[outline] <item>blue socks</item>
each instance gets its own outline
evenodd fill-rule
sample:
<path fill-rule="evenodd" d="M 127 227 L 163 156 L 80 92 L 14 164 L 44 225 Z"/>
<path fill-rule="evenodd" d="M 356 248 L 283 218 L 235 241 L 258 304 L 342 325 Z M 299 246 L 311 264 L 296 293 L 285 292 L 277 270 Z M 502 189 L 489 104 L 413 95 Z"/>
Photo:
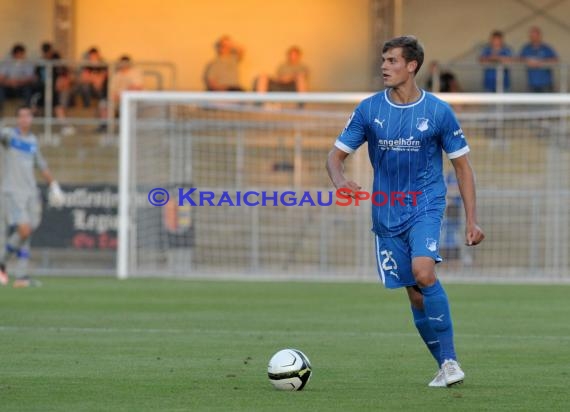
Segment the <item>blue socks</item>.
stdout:
<path fill-rule="evenodd" d="M 440 346 L 440 354 L 439 358 L 441 363 L 448 359 L 456 360 L 456 356 L 453 339 L 453 328 L 451 319 L 448 299 L 444 289 L 438 279 L 434 285 L 424 288 L 420 288 L 423 295 L 424 312 L 427 317 L 428 324 L 436 335 Z"/>
<path fill-rule="evenodd" d="M 438 364 L 438 368 L 442 364 L 442 360 L 440 358 L 440 344 L 437 336 L 434 330 L 430 327 L 429 322 L 424 310 L 417 309 L 412 306 L 411 308 L 415 325 L 421 337 L 425 343 L 429 350 L 432 355 Z"/>

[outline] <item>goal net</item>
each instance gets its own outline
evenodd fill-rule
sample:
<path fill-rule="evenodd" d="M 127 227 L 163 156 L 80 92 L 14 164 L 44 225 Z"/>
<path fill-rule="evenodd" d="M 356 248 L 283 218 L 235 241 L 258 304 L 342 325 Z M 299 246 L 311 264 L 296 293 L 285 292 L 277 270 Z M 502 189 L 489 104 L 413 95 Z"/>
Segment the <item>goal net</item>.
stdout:
<path fill-rule="evenodd" d="M 326 157 L 356 104 L 368 94 L 222 93 L 125 92 L 121 109 L 118 277 L 154 276 L 301 279 L 376 279 L 377 272 L 370 218 L 370 202 L 363 201 L 357 206 L 339 206 L 325 170 Z M 470 157 L 477 176 L 478 218 L 488 238 L 474 249 L 463 246 L 464 213 L 450 161 L 445 160 L 448 201 L 440 242 L 444 262 L 437 267 L 442 278 L 473 280 L 502 279 L 537 281 L 570 280 L 570 95 L 530 95 L 442 94 L 442 98 L 452 104 L 471 148 Z M 372 174 L 365 146 L 347 159 L 347 174 L 366 190 L 371 190 Z"/>

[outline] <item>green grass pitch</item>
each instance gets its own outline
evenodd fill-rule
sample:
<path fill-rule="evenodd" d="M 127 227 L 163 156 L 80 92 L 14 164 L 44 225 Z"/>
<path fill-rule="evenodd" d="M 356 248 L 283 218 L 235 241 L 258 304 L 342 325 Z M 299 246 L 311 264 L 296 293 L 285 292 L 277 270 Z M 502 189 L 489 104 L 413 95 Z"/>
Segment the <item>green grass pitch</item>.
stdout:
<path fill-rule="evenodd" d="M 387 291 L 377 284 L 244 282 L 225 282 L 48 278 L 41 289 L 0 288 L 0 411 L 290 411 L 294 410 L 313 411 L 567 411 L 570 400 L 570 286 L 552 285 L 447 285 L 455 322 L 457 351 L 467 376 L 465 384 L 452 389 L 426 387 L 436 368 L 413 326 L 403 291 Z M 273 389 L 266 376 L 267 362 L 275 350 L 292 346 L 306 352 L 313 365 L 313 377 L 303 392 L 280 392 Z"/>

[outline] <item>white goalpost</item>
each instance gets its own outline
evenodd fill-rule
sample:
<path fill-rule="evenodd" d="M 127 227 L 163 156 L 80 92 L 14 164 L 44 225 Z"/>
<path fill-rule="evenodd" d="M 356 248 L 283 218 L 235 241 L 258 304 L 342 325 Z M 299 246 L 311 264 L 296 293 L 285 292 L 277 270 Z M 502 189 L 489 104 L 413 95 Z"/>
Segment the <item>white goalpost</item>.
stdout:
<path fill-rule="evenodd" d="M 370 203 L 347 207 L 335 205 L 334 191 L 324 170 L 325 158 L 356 104 L 372 93 L 267 93 L 126 92 L 122 95 L 119 159 L 119 201 L 117 275 L 121 278 L 146 276 L 167 277 L 201 277 L 291 279 L 324 279 L 373 280 L 377 278 L 370 222 Z M 463 211 L 447 160 L 448 205 L 440 242 L 445 260 L 437 269 L 444 278 L 459 280 L 570 281 L 570 94 L 440 94 L 454 108 L 471 147 L 470 156 L 477 175 L 479 219 L 488 237 L 477 249 L 463 246 Z M 369 191 L 372 177 L 367 150 L 363 147 L 348 159 L 347 173 Z M 333 191 L 333 205 L 320 206 Z M 167 198 L 171 199 L 163 206 L 153 206 Z"/>

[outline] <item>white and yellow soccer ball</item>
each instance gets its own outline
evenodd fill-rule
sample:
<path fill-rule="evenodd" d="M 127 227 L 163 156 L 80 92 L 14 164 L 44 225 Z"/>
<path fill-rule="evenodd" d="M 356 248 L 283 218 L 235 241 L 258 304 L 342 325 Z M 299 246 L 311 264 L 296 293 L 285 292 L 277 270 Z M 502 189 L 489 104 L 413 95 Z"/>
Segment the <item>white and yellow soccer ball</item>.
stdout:
<path fill-rule="evenodd" d="M 281 390 L 295 391 L 302 390 L 308 382 L 312 373 L 312 368 L 308 358 L 302 351 L 295 349 L 283 349 L 273 355 L 269 362 L 268 369 L 268 376 L 271 383 L 276 389 Z"/>

